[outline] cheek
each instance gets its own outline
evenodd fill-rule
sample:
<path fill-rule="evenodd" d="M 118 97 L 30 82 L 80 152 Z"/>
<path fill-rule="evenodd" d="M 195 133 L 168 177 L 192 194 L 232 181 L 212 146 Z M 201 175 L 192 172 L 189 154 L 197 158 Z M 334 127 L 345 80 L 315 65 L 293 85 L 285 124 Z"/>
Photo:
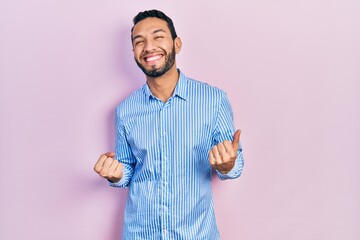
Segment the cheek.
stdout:
<path fill-rule="evenodd" d="M 134 57 L 134 58 L 139 59 L 140 59 L 140 57 L 141 51 L 137 51 L 135 50 L 133 51 Z"/>
<path fill-rule="evenodd" d="M 142 51 L 141 47 L 134 47 L 133 50 L 134 57 L 138 59 L 140 56 L 142 52 Z"/>

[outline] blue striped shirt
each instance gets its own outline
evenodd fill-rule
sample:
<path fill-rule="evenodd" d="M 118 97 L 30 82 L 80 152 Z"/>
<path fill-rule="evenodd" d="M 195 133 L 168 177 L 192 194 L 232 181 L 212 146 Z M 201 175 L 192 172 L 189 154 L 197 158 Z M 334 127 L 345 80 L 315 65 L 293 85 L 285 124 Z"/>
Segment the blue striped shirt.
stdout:
<path fill-rule="evenodd" d="M 215 240 L 220 238 L 215 219 L 211 183 L 211 168 L 208 158 L 208 153 L 211 147 L 225 140 L 232 140 L 234 131 L 232 110 L 225 92 L 219 89 L 188 78 L 180 71 L 180 76 L 172 96 L 164 103 L 152 94 L 146 83 L 122 102 L 116 109 L 116 135 L 115 158 L 123 164 L 123 176 L 119 183 L 109 183 L 115 187 L 129 187 L 124 219 L 123 239 L 128 240 L 170 239 Z M 232 170 L 226 174 L 216 173 L 221 180 L 239 177 L 243 167 L 243 161 L 241 145 L 239 145 L 237 162 Z"/>

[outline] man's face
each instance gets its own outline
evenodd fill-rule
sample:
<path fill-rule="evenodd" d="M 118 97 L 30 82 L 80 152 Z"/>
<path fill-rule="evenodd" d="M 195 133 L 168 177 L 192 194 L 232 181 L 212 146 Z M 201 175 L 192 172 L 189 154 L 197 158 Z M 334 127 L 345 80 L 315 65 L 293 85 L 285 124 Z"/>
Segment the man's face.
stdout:
<path fill-rule="evenodd" d="M 152 17 L 143 20 L 137 23 L 134 27 L 132 35 L 132 40 L 134 56 L 135 60 L 137 64 L 147 76 L 152 77 L 159 77 L 166 73 L 170 69 L 174 66 L 175 60 L 175 54 L 177 53 L 175 47 L 175 41 L 172 39 L 171 34 L 166 22 L 158 18 L 152 18 Z"/>

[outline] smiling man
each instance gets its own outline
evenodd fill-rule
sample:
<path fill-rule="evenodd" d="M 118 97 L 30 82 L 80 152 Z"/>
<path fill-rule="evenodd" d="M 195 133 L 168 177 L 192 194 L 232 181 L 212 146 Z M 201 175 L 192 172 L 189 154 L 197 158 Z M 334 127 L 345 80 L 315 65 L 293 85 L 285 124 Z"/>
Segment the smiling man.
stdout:
<path fill-rule="evenodd" d="M 146 76 L 146 83 L 122 102 L 116 109 L 116 117 L 115 121 L 116 139 L 115 153 L 111 152 L 101 155 L 94 168 L 97 173 L 108 180 L 111 186 L 129 188 L 124 220 L 123 240 L 176 239 L 214 240 L 220 238 L 215 219 L 211 182 L 211 172 L 213 167 L 221 180 L 240 177 L 244 163 L 241 146 L 239 142 L 240 130 L 234 131 L 232 109 L 224 91 L 186 77 L 176 66 L 176 55 L 181 51 L 182 41 L 177 35 L 172 20 L 159 10 L 142 11 L 135 17 L 131 36 L 135 61 Z"/>

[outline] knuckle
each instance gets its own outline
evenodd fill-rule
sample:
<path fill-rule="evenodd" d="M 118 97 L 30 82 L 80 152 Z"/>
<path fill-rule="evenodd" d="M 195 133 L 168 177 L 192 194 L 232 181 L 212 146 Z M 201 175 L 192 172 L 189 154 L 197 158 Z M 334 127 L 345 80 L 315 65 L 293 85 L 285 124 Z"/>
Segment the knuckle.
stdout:
<path fill-rule="evenodd" d="M 107 178 L 107 171 L 101 170 L 99 173 L 100 176 L 105 178 L 106 176 Z"/>
<path fill-rule="evenodd" d="M 107 158 L 104 163 L 104 164 L 109 165 L 111 165 L 112 161 L 113 162 L 111 158 Z"/>
<path fill-rule="evenodd" d="M 99 173 L 102 169 L 102 165 L 101 165 L 97 163 L 96 165 L 95 163 L 94 170 L 95 172 Z"/>
<path fill-rule="evenodd" d="M 94 166 L 94 171 L 98 173 L 99 173 L 100 169 L 98 168 L 100 167 Z"/>

